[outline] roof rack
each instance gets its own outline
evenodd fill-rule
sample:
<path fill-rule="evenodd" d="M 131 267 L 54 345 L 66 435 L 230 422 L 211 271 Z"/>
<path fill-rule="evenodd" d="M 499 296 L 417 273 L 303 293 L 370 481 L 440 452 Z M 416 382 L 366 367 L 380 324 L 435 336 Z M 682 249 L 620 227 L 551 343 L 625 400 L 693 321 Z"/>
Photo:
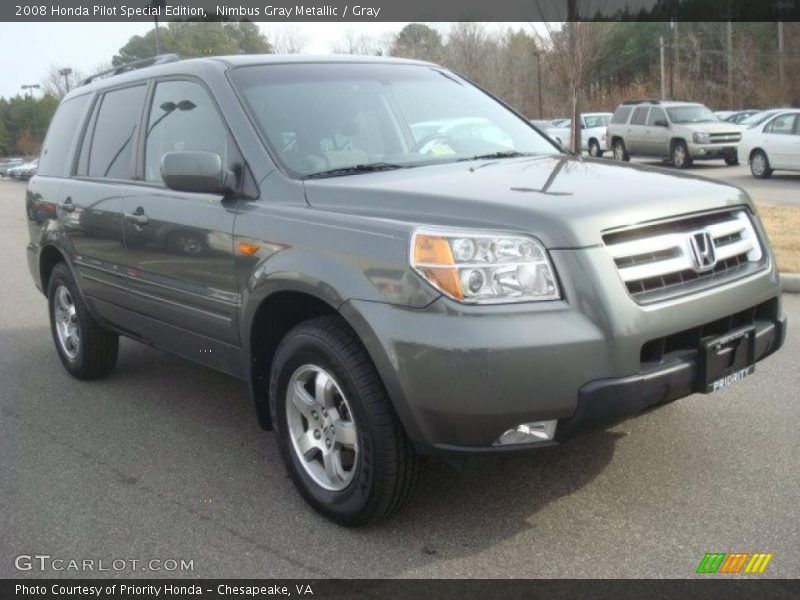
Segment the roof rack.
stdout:
<path fill-rule="evenodd" d="M 654 99 L 644 99 L 640 100 L 629 100 L 622 103 L 624 105 L 629 105 L 652 104 L 657 105 L 662 103 L 664 100 Z"/>
<path fill-rule="evenodd" d="M 96 80 L 114 76 L 131 71 L 151 66 L 179 61 L 180 57 L 176 54 L 163 54 L 159 55 L 121 65 L 92 75 L 82 80 L 79 84 L 81 86 L 86 85 Z"/>

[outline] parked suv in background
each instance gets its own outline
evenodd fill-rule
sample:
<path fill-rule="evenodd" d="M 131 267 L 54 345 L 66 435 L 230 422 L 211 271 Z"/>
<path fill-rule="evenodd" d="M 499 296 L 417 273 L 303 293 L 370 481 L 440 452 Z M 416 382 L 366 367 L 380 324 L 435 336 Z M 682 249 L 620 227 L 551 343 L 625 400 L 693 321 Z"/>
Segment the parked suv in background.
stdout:
<path fill-rule="evenodd" d="M 711 110 L 701 104 L 661 100 L 626 101 L 616 109 L 607 129 L 607 139 L 611 146 L 615 160 L 628 161 L 631 156 L 639 156 L 669 159 L 676 168 L 689 168 L 694 160 L 724 159 L 727 165 L 738 165 L 737 147 L 741 137 L 741 128 L 728 123 L 721 122 Z"/>
<path fill-rule="evenodd" d="M 83 380 L 108 376 L 116 363 L 121 334 L 238 377 L 248 384 L 261 425 L 274 431 L 283 460 L 300 493 L 316 510 L 347 526 L 377 520 L 399 509 L 411 496 L 423 454 L 468 455 L 537 449 L 562 443 L 587 424 L 611 421 L 692 393 L 719 390 L 752 373 L 755 363 L 780 348 L 785 332 L 777 270 L 764 230 L 746 192 L 728 185 L 564 154 L 524 118 L 459 76 L 431 63 L 377 57 L 248 56 L 190 59 L 162 57 L 97 76 L 67 94 L 52 122 L 26 199 L 30 241 L 26 251 L 34 283 L 46 294 L 54 345 L 66 371 Z"/>

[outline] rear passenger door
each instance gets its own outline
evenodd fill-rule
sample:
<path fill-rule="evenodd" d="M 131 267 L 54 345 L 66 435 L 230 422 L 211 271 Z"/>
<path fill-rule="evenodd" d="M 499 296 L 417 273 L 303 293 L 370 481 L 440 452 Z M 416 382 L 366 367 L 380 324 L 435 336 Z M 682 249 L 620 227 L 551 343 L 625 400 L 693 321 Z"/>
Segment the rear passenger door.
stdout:
<path fill-rule="evenodd" d="M 219 154 L 223 165 L 231 169 L 241 168 L 241 162 L 224 121 L 209 91 L 196 79 L 170 78 L 155 81 L 143 123 L 142 146 L 139 160 L 141 181 L 131 187 L 124 200 L 125 263 L 131 293 L 137 304 L 137 311 L 142 317 L 143 335 L 165 348 L 207 362 L 217 355 L 200 356 L 196 353 L 213 352 L 214 343 L 206 344 L 202 340 L 213 340 L 236 346 L 239 341 L 235 316 L 240 298 L 234 269 L 233 238 L 234 211 L 221 195 L 175 191 L 165 187 L 159 171 L 164 154 L 175 151 L 207 151 Z"/>
<path fill-rule="evenodd" d="M 667 123 L 667 118 L 666 113 L 662 107 L 651 107 L 648 117 L 645 130 L 645 150 L 647 154 L 655 156 L 661 156 L 668 152 L 669 148 L 669 133 L 668 128 L 662 125 L 658 125 L 655 123 Z"/>
<path fill-rule="evenodd" d="M 131 299 L 126 289 L 123 257 L 124 253 L 122 220 L 123 200 L 127 187 L 134 176 L 137 138 L 147 87 L 145 82 L 102 91 L 96 99 L 85 131 L 78 158 L 75 176 L 62 187 L 61 219 L 64 224 L 75 266 L 80 275 L 83 292 L 94 302 L 100 314 L 108 316 L 108 303 L 131 307 Z"/>
<path fill-rule="evenodd" d="M 646 137 L 646 128 L 648 114 L 650 110 L 648 106 L 639 106 L 634 109 L 630 122 L 628 137 L 626 141 L 626 147 L 630 153 L 643 154 L 647 154 L 648 152 Z"/>

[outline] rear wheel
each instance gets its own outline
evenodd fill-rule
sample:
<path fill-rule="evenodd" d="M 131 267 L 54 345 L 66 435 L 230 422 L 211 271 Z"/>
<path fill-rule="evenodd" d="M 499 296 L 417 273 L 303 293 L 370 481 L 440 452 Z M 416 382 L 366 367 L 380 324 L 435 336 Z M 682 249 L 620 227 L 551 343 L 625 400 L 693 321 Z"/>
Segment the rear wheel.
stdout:
<path fill-rule="evenodd" d="M 685 142 L 679 140 L 673 143 L 671 153 L 672 163 L 675 168 L 682 169 L 689 168 L 693 162 Z"/>
<path fill-rule="evenodd" d="M 603 153 L 600 148 L 599 144 L 596 139 L 591 139 L 589 142 L 588 148 L 590 156 L 598 158 L 602 157 Z"/>
<path fill-rule="evenodd" d="M 328 316 L 307 321 L 292 329 L 281 342 L 276 352 L 270 376 L 270 405 L 278 445 L 285 464 L 299 492 L 315 510 L 343 525 L 354 526 L 377 521 L 399 510 L 410 497 L 418 477 L 420 461 L 404 432 L 372 362 L 355 334 L 340 317 Z"/>
<path fill-rule="evenodd" d="M 50 276 L 48 286 L 48 302 L 52 335 L 60 359 L 66 370 L 78 379 L 96 379 L 108 375 L 113 369 L 117 361 L 119 344 L 117 335 L 101 327 L 89 313 L 78 291 L 76 282 L 67 266 L 62 262 L 55 266 Z"/>
<path fill-rule="evenodd" d="M 770 166 L 768 157 L 764 151 L 760 150 L 756 150 L 753 154 L 750 161 L 750 167 L 752 175 L 757 178 L 762 179 L 768 178 L 772 175 L 773 170 Z"/>
<path fill-rule="evenodd" d="M 739 165 L 739 162 L 738 157 L 732 156 L 724 158 L 726 165 L 731 166 L 735 166 Z"/>
<path fill-rule="evenodd" d="M 616 139 L 613 144 L 613 153 L 615 160 L 622 161 L 629 161 L 630 157 L 627 152 L 626 147 L 622 139 Z"/>

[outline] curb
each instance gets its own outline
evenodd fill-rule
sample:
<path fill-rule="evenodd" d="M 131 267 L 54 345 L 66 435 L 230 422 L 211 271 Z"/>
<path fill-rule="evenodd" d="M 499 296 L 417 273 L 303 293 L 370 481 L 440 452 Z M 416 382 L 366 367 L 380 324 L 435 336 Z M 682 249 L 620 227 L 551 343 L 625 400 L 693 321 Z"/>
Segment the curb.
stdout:
<path fill-rule="evenodd" d="M 780 273 L 780 280 L 782 291 L 786 293 L 800 293 L 800 273 Z"/>

